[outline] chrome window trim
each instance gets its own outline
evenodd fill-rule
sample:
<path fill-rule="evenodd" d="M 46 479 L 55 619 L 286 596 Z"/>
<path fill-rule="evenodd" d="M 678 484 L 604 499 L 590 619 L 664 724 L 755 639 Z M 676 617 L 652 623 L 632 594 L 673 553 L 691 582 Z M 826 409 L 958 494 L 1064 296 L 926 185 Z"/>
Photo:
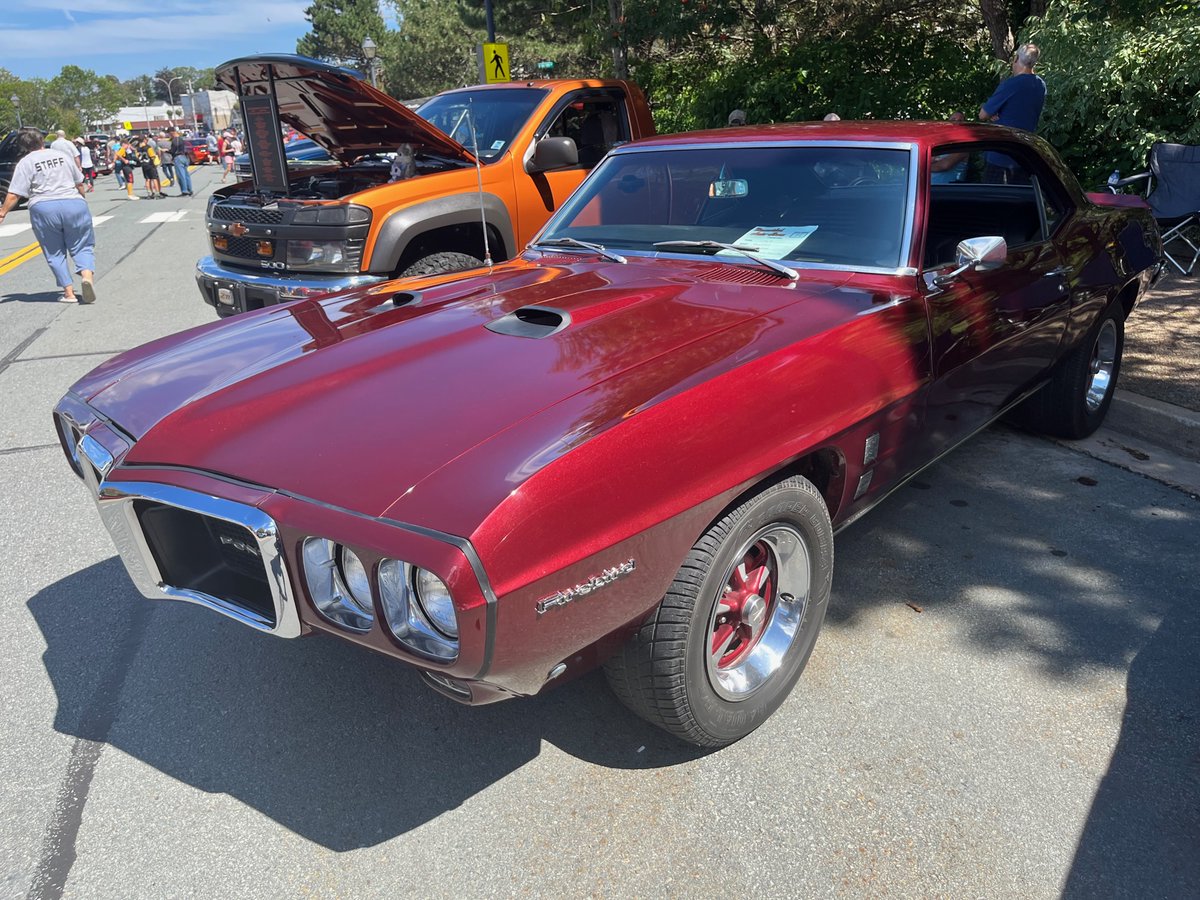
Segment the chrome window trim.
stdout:
<path fill-rule="evenodd" d="M 775 260 L 800 270 L 812 269 L 914 277 L 920 272 L 917 268 L 906 264 L 912 260 L 918 181 L 919 148 L 916 142 L 907 141 L 807 140 L 793 138 L 789 139 L 748 141 L 711 141 L 643 146 L 634 144 L 616 147 L 593 169 L 584 184 L 596 176 L 610 160 L 629 154 L 658 153 L 676 150 L 712 150 L 780 148 L 803 148 L 870 149 L 908 151 L 909 169 L 905 202 L 905 218 L 898 260 L 903 264 L 894 267 L 857 266 L 788 260 Z M 526 246 L 526 250 L 531 250 L 562 216 L 562 211 L 568 207 L 565 203 L 546 223 Z M 666 256 L 660 251 L 650 252 L 620 248 L 621 255 L 660 258 Z M 672 254 L 673 258 L 714 260 L 714 256 L 706 254 Z M 734 260 L 735 264 L 753 266 L 753 262 Z M 730 262 L 729 258 L 722 257 L 721 262 Z"/>
<path fill-rule="evenodd" d="M 100 515 L 134 584 L 145 597 L 152 600 L 178 600 L 203 606 L 259 631 L 287 639 L 301 635 L 299 612 L 284 568 L 282 547 L 277 525 L 271 517 L 257 508 L 179 487 L 149 482 L 111 482 L 100 482 L 96 500 Z M 147 500 L 231 523 L 246 528 L 253 535 L 265 567 L 275 613 L 275 624 L 248 609 L 202 592 L 174 587 L 165 583 L 152 554 L 134 510 L 134 502 Z"/>

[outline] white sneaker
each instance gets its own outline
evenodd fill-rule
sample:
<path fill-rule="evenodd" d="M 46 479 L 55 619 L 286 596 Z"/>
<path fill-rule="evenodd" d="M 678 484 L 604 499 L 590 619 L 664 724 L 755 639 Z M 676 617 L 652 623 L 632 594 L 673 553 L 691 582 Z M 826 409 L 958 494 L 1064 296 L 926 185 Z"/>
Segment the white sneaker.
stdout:
<path fill-rule="evenodd" d="M 73 296 L 69 297 L 64 294 L 58 298 L 58 303 L 78 304 L 78 298 Z"/>
<path fill-rule="evenodd" d="M 137 201 L 141 199 L 141 198 L 135 195 L 127 195 L 125 199 L 131 201 Z"/>

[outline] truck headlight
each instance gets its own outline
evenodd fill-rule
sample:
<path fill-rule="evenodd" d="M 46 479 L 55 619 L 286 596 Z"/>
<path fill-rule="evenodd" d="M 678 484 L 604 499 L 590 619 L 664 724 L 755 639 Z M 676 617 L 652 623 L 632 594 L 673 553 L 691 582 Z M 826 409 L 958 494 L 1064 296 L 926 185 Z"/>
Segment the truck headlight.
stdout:
<path fill-rule="evenodd" d="M 397 640 L 409 649 L 438 661 L 452 662 L 458 655 L 458 627 L 453 602 L 445 585 L 439 577 L 420 568 L 398 560 L 389 560 L 380 563 L 378 574 L 379 593 L 386 623 Z"/>
<path fill-rule="evenodd" d="M 302 553 L 305 581 L 315 606 L 324 617 L 335 624 L 356 632 L 370 631 L 374 616 L 369 577 L 360 559 L 350 550 L 324 538 L 310 537 L 302 545 Z"/>
<path fill-rule="evenodd" d="M 287 252 L 286 263 L 289 268 L 344 268 L 347 261 L 347 245 L 345 240 L 325 241 L 289 240 L 287 244 Z"/>

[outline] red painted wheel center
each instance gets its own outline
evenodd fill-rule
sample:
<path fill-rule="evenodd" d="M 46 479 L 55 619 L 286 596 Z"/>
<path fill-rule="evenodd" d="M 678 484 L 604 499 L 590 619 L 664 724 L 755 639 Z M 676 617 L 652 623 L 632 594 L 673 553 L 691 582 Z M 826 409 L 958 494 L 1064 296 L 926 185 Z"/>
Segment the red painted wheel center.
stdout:
<path fill-rule="evenodd" d="M 733 570 L 717 608 L 717 615 L 711 632 L 710 655 L 719 670 L 737 666 L 753 648 L 764 631 L 772 610 L 775 590 L 770 552 L 761 540 L 750 548 Z"/>

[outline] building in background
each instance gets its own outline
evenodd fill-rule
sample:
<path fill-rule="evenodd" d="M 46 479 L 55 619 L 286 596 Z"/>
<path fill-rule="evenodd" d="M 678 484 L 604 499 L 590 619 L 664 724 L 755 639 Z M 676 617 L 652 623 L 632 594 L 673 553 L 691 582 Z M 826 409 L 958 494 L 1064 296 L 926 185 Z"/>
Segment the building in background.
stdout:
<path fill-rule="evenodd" d="M 127 131 L 131 133 L 137 133 L 149 130 L 161 130 L 170 125 L 180 126 L 184 121 L 184 109 L 178 105 L 172 107 L 161 102 L 122 107 L 94 126 L 98 130 L 111 133 Z"/>
<path fill-rule="evenodd" d="M 214 91 L 210 90 L 181 95 L 180 101 L 183 107 L 183 117 L 187 128 L 203 133 L 240 125 L 240 111 L 238 107 L 236 93 L 229 91 Z"/>

